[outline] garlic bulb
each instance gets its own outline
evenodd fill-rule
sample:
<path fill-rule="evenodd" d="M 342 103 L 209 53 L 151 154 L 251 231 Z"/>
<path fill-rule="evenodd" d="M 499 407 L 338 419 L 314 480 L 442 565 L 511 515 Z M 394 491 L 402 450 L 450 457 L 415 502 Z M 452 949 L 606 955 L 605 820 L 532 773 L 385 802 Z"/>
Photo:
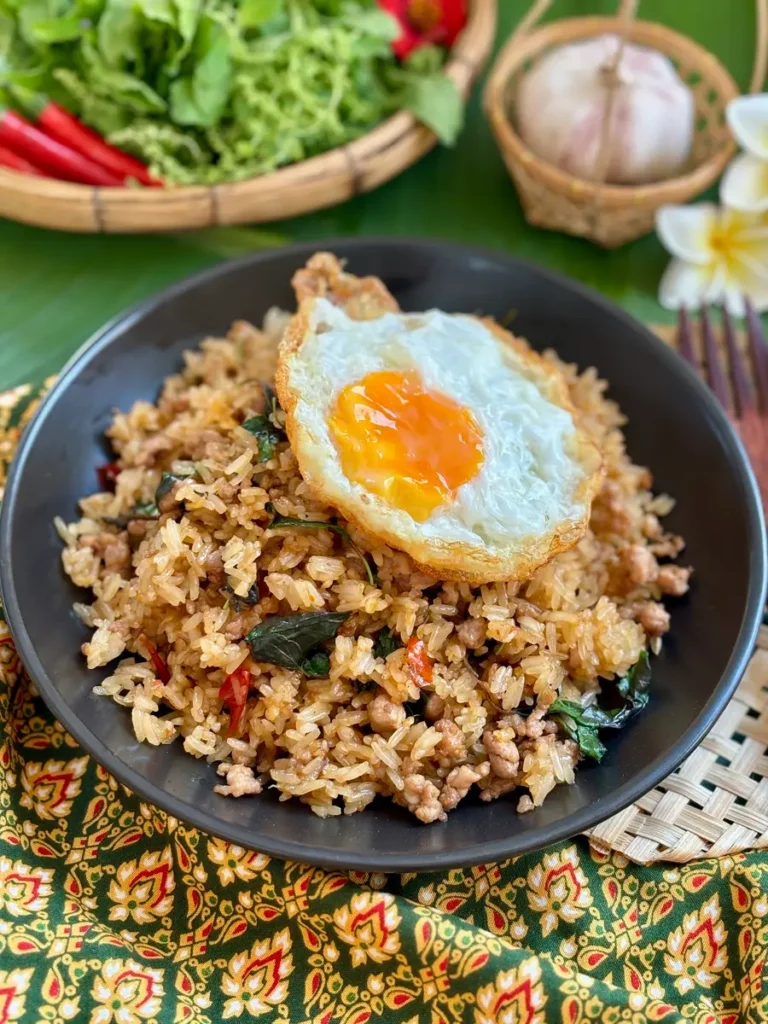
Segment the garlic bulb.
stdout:
<path fill-rule="evenodd" d="M 597 179 L 611 68 L 619 42 L 616 36 L 607 35 L 564 46 L 548 53 L 521 79 L 516 98 L 517 127 L 521 137 L 535 154 L 578 178 Z M 603 178 L 608 183 L 632 185 L 660 181 L 680 173 L 690 158 L 694 134 L 695 106 L 692 91 L 682 82 L 670 61 L 658 52 L 626 43 L 616 73 L 616 93 L 608 131 L 607 156 Z"/>

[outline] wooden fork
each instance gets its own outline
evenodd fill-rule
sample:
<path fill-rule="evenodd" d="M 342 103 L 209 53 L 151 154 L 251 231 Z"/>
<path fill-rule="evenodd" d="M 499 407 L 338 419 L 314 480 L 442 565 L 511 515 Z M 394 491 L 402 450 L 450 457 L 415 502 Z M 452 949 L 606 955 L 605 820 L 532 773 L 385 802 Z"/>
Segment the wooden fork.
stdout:
<path fill-rule="evenodd" d="M 698 315 L 705 377 L 710 387 L 724 408 L 739 434 L 750 459 L 761 493 L 764 512 L 768 521 L 768 344 L 763 334 L 759 318 L 752 304 L 745 299 L 747 315 L 747 333 L 749 356 L 752 367 L 754 384 L 753 388 L 745 358 L 738 348 L 731 318 L 725 308 L 721 309 L 725 353 L 730 372 L 727 377 L 707 307 L 702 308 Z M 694 347 L 691 321 L 685 309 L 680 309 L 677 336 L 678 352 L 700 373 L 700 362 Z"/>

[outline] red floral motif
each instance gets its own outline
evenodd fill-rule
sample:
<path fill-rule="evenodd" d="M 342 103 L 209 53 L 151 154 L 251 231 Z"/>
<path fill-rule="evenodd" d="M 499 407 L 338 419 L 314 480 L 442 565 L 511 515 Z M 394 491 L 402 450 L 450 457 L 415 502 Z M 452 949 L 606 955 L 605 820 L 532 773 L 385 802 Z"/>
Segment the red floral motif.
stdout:
<path fill-rule="evenodd" d="M 212 838 L 207 841 L 208 858 L 218 867 L 217 875 L 222 885 L 229 885 L 237 879 L 244 882 L 250 882 L 265 869 L 269 863 L 269 858 L 261 853 L 246 850 L 240 846 L 229 844 L 223 840 Z"/>
<path fill-rule="evenodd" d="M 66 817 L 70 813 L 72 802 L 81 792 L 81 780 L 88 762 L 87 756 L 68 761 L 49 761 L 44 764 L 28 761 L 24 766 L 21 779 L 23 791 L 19 801 L 22 807 L 33 809 L 39 818 L 46 820 Z"/>
<path fill-rule="evenodd" d="M 93 1012 L 89 1024 L 139 1024 L 155 1017 L 160 1013 L 164 991 L 162 982 L 163 970 L 146 968 L 132 960 L 108 959 L 102 966 L 101 972 L 94 981 L 91 994 L 98 1005 Z"/>
<path fill-rule="evenodd" d="M 668 938 L 668 952 L 665 956 L 665 965 L 669 973 L 676 977 L 675 986 L 682 995 L 688 992 L 697 985 L 708 989 L 727 965 L 727 952 L 725 948 L 726 930 L 720 919 L 719 899 L 716 895 L 702 905 L 700 910 L 685 915 L 682 926 L 675 929 Z"/>
<path fill-rule="evenodd" d="M 147 851 L 137 860 L 127 861 L 118 866 L 116 876 L 109 886 L 109 897 L 114 904 L 109 913 L 110 920 L 124 921 L 130 918 L 137 924 L 146 924 L 153 920 L 170 914 L 173 906 L 173 892 L 175 885 L 173 874 L 173 861 L 170 847 L 166 847 L 160 852 Z"/>
<path fill-rule="evenodd" d="M 570 924 L 576 921 L 593 902 L 586 878 L 579 864 L 578 855 L 575 845 L 556 853 L 545 854 L 542 862 L 528 872 L 528 902 L 531 909 L 540 912 L 541 933 L 546 937 L 556 928 L 559 919 Z"/>
<path fill-rule="evenodd" d="M 22 1020 L 25 1012 L 26 998 L 33 972 L 32 968 L 24 969 L 0 970 L 0 1024 L 9 1024 L 13 1022 Z"/>
<path fill-rule="evenodd" d="M 52 891 L 51 883 L 54 873 L 52 869 L 33 868 L 19 861 L 12 862 L 9 858 L 0 857 L 0 899 L 5 910 L 14 917 L 18 917 L 41 913 L 46 907 Z"/>
<path fill-rule="evenodd" d="M 351 961 L 354 966 L 359 966 L 369 959 L 378 963 L 389 959 L 401 948 L 397 930 L 400 923 L 400 916 L 393 897 L 389 894 L 361 892 L 353 896 L 350 902 L 335 911 L 333 918 L 337 934 L 341 940 L 351 946 Z"/>
<path fill-rule="evenodd" d="M 225 1019 L 246 1013 L 252 1016 L 259 1016 L 268 1012 L 285 1001 L 288 994 L 288 984 L 287 979 L 293 970 L 292 944 L 289 932 L 287 928 L 276 933 L 270 938 L 254 943 L 250 951 L 236 954 L 230 961 L 220 987 L 226 998 L 222 1015 Z"/>
<path fill-rule="evenodd" d="M 532 958 L 523 962 L 519 968 L 500 972 L 494 983 L 481 987 L 477 994 L 477 1007 L 475 1011 L 475 1024 L 545 1024 L 544 1008 L 546 1004 L 546 998 L 541 980 L 541 969 L 537 958 Z"/>

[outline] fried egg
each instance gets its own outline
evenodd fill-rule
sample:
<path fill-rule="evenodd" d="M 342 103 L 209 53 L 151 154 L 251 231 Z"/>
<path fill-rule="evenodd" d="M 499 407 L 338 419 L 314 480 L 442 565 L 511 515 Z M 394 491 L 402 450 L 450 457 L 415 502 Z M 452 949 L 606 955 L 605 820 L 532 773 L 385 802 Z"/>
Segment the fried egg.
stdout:
<path fill-rule="evenodd" d="M 540 565 L 577 542 L 587 529 L 592 499 L 601 485 L 601 453 L 575 422 L 565 381 L 560 371 L 492 321 L 434 310 L 416 315 L 389 311 L 361 321 L 321 294 L 305 299 L 288 327 L 281 348 L 276 381 L 279 398 L 286 413 L 288 435 L 301 473 L 315 495 L 333 506 L 369 536 L 408 553 L 422 569 L 439 578 L 478 582 L 526 579 Z"/>

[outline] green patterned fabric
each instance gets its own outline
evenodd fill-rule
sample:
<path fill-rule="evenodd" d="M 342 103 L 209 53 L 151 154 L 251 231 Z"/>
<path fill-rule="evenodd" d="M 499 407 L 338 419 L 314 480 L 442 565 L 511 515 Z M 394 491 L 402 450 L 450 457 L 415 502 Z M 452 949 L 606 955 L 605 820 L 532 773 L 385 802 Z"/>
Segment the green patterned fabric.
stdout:
<path fill-rule="evenodd" d="M 433 875 L 343 874 L 268 858 L 205 835 L 138 799 L 87 756 L 33 693 L 5 625 L 0 627 L 0 1022 L 111 1024 L 248 1021 L 318 1024 L 526 1024 L 659 1021 L 701 1024 L 759 1024 L 768 1020 L 768 854 L 756 852 L 676 866 L 636 867 L 620 855 L 596 852 L 583 838 L 508 862 Z M 25 386 L 0 398 L 0 485 L 37 393 Z"/>

